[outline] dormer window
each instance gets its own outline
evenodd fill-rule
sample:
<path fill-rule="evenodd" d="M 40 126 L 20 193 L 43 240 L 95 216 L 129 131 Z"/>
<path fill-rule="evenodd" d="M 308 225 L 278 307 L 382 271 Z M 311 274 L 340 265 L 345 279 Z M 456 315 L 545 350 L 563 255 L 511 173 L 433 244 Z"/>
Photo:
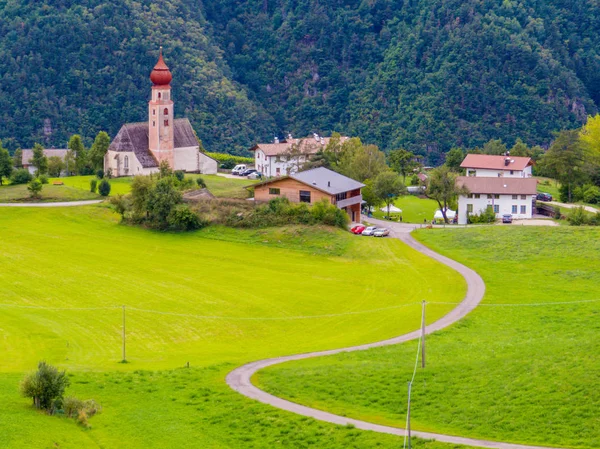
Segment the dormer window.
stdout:
<path fill-rule="evenodd" d="M 165 116 L 168 116 L 169 114 L 168 108 L 164 108 L 164 112 L 163 112 Z"/>

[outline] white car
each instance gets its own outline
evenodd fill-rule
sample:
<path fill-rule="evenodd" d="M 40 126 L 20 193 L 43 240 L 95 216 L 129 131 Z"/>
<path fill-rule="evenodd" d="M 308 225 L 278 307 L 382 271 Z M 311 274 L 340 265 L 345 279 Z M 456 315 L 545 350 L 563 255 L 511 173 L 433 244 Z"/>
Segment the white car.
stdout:
<path fill-rule="evenodd" d="M 376 237 L 381 237 L 388 236 L 389 234 L 389 230 L 386 228 L 378 228 L 373 232 L 373 236 Z"/>
<path fill-rule="evenodd" d="M 247 169 L 247 166 L 243 164 L 237 164 L 232 170 L 231 174 L 234 175 L 240 175 L 241 173 L 242 172 Z"/>
<path fill-rule="evenodd" d="M 247 176 L 248 179 L 254 180 L 258 179 L 262 179 L 262 174 L 259 172 L 254 172 Z"/>
<path fill-rule="evenodd" d="M 372 236 L 377 228 L 376 226 L 369 226 L 363 230 L 361 234 L 364 236 Z"/>

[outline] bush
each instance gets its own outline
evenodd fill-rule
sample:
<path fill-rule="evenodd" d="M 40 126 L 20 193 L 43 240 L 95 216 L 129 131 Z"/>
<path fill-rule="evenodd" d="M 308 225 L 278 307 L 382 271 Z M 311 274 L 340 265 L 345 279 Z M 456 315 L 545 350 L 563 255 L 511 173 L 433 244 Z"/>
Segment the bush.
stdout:
<path fill-rule="evenodd" d="M 554 214 L 554 218 L 557 219 L 561 219 L 562 217 L 561 208 L 558 206 L 554 206 L 553 210 Z"/>
<path fill-rule="evenodd" d="M 30 197 L 33 198 L 40 198 L 41 196 L 41 192 L 43 187 L 42 183 L 39 179 L 35 178 L 30 181 L 27 188 L 30 193 Z"/>
<path fill-rule="evenodd" d="M 62 399 L 66 388 L 70 383 L 65 371 L 60 372 L 54 367 L 43 362 L 39 362 L 37 371 L 29 374 L 23 379 L 20 386 L 21 394 L 25 397 L 29 397 L 33 399 L 33 403 L 36 408 L 44 410 L 51 414 L 57 409 L 56 407 L 62 405 Z"/>
<path fill-rule="evenodd" d="M 103 177 L 109 179 L 113 178 L 112 177 L 112 171 L 110 170 L 106 170 Z"/>
<path fill-rule="evenodd" d="M 587 213 L 583 207 L 577 207 L 572 209 L 567 218 L 570 225 L 575 226 L 580 226 L 589 224 L 589 219 Z"/>
<path fill-rule="evenodd" d="M 173 208 L 182 202 L 182 194 L 175 188 L 172 177 L 166 177 L 157 181 L 153 188 L 148 192 L 148 196 L 146 202 L 146 209 L 150 223 L 155 227 L 159 229 L 165 229 L 169 226 L 167 219 Z"/>
<path fill-rule="evenodd" d="M 228 154 L 222 153 L 210 153 L 208 152 L 204 154 L 216 160 L 220 164 L 221 168 L 227 168 L 231 169 L 238 164 L 253 164 L 255 160 L 251 157 L 236 156 Z"/>
<path fill-rule="evenodd" d="M 111 189 L 111 185 L 110 184 L 106 179 L 102 179 L 99 185 L 98 189 L 98 193 L 102 196 L 107 197 L 110 193 Z"/>
<path fill-rule="evenodd" d="M 96 171 L 96 177 L 101 180 L 102 179 L 104 178 L 105 174 L 103 170 L 101 169 L 100 169 Z"/>
<path fill-rule="evenodd" d="M 485 223 L 492 223 L 496 221 L 496 215 L 491 207 L 486 209 L 478 215 L 472 215 L 472 214 L 468 216 L 468 222 L 472 224 Z"/>
<path fill-rule="evenodd" d="M 198 215 L 191 210 L 187 205 L 181 204 L 172 209 L 167 218 L 168 225 L 171 229 L 179 231 L 190 231 L 199 229 L 207 225 L 206 221 L 201 221 Z"/>
<path fill-rule="evenodd" d="M 178 170 L 174 172 L 174 174 L 178 181 L 182 182 L 184 180 L 185 176 L 185 172 L 182 170 Z"/>
<path fill-rule="evenodd" d="M 196 180 L 197 185 L 202 188 L 206 188 L 206 184 L 203 178 L 202 177 L 198 177 Z"/>
<path fill-rule="evenodd" d="M 413 186 L 418 186 L 420 185 L 420 181 L 419 177 L 415 174 L 411 177 L 410 181 L 410 185 Z"/>
<path fill-rule="evenodd" d="M 114 210 L 124 218 L 125 214 L 130 209 L 131 205 L 131 200 L 130 196 L 125 196 L 120 194 L 115 196 L 110 199 L 110 203 L 114 206 Z"/>
<path fill-rule="evenodd" d="M 236 162 L 235 162 L 231 160 L 226 160 L 228 161 L 225 161 L 220 164 L 220 168 L 225 169 L 232 169 L 237 165 Z"/>
<path fill-rule="evenodd" d="M 49 183 L 49 179 L 47 175 L 41 175 L 37 177 L 41 183 L 42 184 L 47 184 Z"/>
<path fill-rule="evenodd" d="M 90 182 L 90 190 L 92 193 L 96 193 L 97 187 L 97 179 L 91 179 Z"/>
<path fill-rule="evenodd" d="M 66 416 L 70 418 L 77 417 L 79 413 L 84 407 L 84 402 L 75 397 L 66 397 L 63 402 L 63 410 Z"/>
<path fill-rule="evenodd" d="M 600 203 L 600 188 L 596 186 L 592 185 L 587 187 L 583 194 L 583 200 L 587 203 L 596 204 Z"/>
<path fill-rule="evenodd" d="M 600 212 L 598 212 L 592 216 L 589 220 L 589 224 L 593 226 L 600 226 Z"/>
<path fill-rule="evenodd" d="M 16 170 L 11 174 L 10 179 L 11 183 L 14 184 L 26 184 L 30 182 L 33 178 L 33 177 L 26 168 L 22 168 L 17 170 Z"/>

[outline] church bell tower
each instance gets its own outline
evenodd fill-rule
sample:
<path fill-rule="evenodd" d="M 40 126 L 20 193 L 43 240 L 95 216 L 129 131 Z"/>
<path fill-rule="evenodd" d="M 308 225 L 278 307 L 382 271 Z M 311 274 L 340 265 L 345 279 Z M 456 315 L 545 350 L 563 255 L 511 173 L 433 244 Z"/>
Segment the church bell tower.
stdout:
<path fill-rule="evenodd" d="M 172 79 L 171 73 L 162 56 L 162 47 L 160 47 L 159 59 L 150 75 L 150 80 L 153 82 L 151 100 L 149 102 L 149 149 L 159 163 L 162 161 L 167 161 L 172 169 L 175 169 L 174 160 L 174 105 L 171 99 L 171 88 L 170 83 Z"/>

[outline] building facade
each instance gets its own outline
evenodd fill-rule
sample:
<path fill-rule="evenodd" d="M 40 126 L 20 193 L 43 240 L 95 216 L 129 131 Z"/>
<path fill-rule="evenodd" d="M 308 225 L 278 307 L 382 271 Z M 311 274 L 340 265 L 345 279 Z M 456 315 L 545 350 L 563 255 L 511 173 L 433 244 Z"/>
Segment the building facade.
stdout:
<path fill-rule="evenodd" d="M 325 199 L 347 213 L 352 222 L 360 222 L 362 197 L 361 190 L 365 185 L 354 180 L 322 167 L 321 167 L 273 179 L 251 186 L 254 190 L 254 199 L 258 202 L 266 202 L 274 198 L 284 197 L 295 203 L 303 202 L 313 204 Z"/>
<path fill-rule="evenodd" d="M 151 98 L 148 104 L 148 122 L 125 124 L 111 143 L 104 160 L 105 170 L 111 172 L 114 177 L 138 175 L 145 175 L 158 172 L 160 162 L 167 162 L 172 169 L 208 174 L 217 174 L 218 163 L 200 151 L 197 137 L 188 119 L 174 119 L 174 104 L 171 94 L 172 75 L 163 58 L 161 48 L 159 59 L 149 77 L 152 82 Z"/>

